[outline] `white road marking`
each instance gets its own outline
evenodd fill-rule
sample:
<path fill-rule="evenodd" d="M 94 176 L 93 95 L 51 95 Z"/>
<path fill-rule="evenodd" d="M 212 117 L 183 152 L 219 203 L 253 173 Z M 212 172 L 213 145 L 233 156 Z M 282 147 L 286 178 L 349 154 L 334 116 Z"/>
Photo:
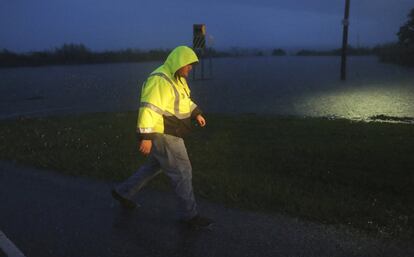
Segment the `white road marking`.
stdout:
<path fill-rule="evenodd" d="M 4 233 L 0 230 L 0 247 L 3 252 L 9 257 L 25 257 L 23 253 L 8 239 Z"/>

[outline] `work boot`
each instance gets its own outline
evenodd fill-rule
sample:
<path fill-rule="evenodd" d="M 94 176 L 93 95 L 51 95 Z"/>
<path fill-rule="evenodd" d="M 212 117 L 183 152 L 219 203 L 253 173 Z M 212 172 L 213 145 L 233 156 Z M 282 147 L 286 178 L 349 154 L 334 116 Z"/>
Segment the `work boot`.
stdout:
<path fill-rule="evenodd" d="M 209 229 L 214 222 L 213 220 L 206 217 L 200 216 L 201 215 L 197 215 L 192 218 L 188 220 L 183 220 L 183 223 L 191 229 L 199 230 L 200 229 Z"/>
<path fill-rule="evenodd" d="M 134 202 L 131 200 L 126 198 L 121 195 L 114 189 L 111 192 L 113 198 L 119 202 L 122 207 L 128 210 L 132 210 L 136 209 L 139 205 L 138 205 Z"/>

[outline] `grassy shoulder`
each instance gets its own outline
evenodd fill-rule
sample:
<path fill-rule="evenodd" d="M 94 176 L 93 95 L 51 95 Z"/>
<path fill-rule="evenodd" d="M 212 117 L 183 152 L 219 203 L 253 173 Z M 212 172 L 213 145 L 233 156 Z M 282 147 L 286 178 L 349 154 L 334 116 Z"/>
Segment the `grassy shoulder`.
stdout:
<path fill-rule="evenodd" d="M 206 128 L 196 130 L 186 141 L 194 170 L 193 179 L 196 194 L 212 201 L 223 203 L 231 207 L 260 211 L 282 213 L 324 223 L 350 226 L 386 236 L 414 238 L 414 161 L 412 157 L 414 146 L 414 126 L 403 124 L 369 123 L 313 118 L 289 118 L 246 115 L 234 116 L 207 115 L 208 124 Z M 146 159 L 138 154 L 136 147 L 135 132 L 136 112 L 105 113 L 77 116 L 55 117 L 0 122 L 0 158 L 34 166 L 57 170 L 68 175 L 92 177 L 107 180 L 123 180 L 136 170 Z M 166 177 L 160 176 L 151 185 L 161 189 L 169 189 Z"/>

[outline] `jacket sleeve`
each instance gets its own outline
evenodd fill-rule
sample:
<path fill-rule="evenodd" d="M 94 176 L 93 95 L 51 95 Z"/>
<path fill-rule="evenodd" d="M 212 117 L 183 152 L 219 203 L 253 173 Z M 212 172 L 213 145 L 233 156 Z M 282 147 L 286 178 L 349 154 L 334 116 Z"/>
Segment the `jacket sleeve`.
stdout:
<path fill-rule="evenodd" d="M 159 78 L 154 76 L 154 77 L 149 78 L 147 82 L 143 86 L 141 94 L 141 98 L 137 122 L 137 127 L 136 131 L 139 140 L 153 139 L 155 133 L 159 133 L 159 131 L 156 131 L 156 125 L 162 124 L 163 114 L 165 111 L 167 105 L 170 101 L 171 93 L 171 86 L 165 83 L 162 78 Z"/>
<path fill-rule="evenodd" d="M 193 102 L 191 98 L 189 93 L 188 94 L 188 96 L 190 100 L 190 104 L 191 118 L 193 118 L 193 119 L 199 115 L 200 114 L 202 114 L 202 111 L 195 102 Z M 187 84 L 185 84 L 188 90 L 188 92 L 190 92 L 190 91 Z"/>
<path fill-rule="evenodd" d="M 190 94 L 191 91 L 188 86 L 187 81 L 184 77 L 183 79 L 182 77 L 181 82 L 184 88 L 187 93 L 187 95 L 189 98 L 190 102 L 190 106 L 191 118 L 195 118 L 200 114 L 202 114 L 202 110 L 198 107 L 196 103 L 192 101 Z"/>
<path fill-rule="evenodd" d="M 202 114 L 202 110 L 191 100 L 190 99 L 191 104 L 190 109 L 191 107 L 191 118 L 193 118 L 193 119 L 197 117 L 198 115 Z"/>

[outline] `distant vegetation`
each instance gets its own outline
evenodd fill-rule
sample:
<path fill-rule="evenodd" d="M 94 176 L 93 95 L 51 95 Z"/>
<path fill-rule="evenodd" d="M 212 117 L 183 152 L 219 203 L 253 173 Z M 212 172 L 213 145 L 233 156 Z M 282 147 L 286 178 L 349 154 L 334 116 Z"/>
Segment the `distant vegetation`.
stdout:
<path fill-rule="evenodd" d="M 287 54 L 285 50 L 278 48 L 279 49 L 274 49 L 272 52 L 272 56 L 285 56 Z"/>
<path fill-rule="evenodd" d="M 314 50 L 307 50 L 303 49 L 298 51 L 296 54 L 298 56 L 340 56 L 342 52 L 342 48 L 337 48 L 339 49 L 329 50 L 320 51 Z M 349 55 L 356 56 L 375 55 L 375 48 L 361 47 L 356 48 L 352 46 L 348 46 L 347 50 L 347 54 Z"/>
<path fill-rule="evenodd" d="M 94 52 L 82 44 L 77 44 L 69 43 L 53 50 L 43 51 L 38 51 L 27 53 L 16 53 L 6 49 L 0 50 L 0 67 L 38 66 L 51 65 L 60 65 L 85 64 L 104 63 L 135 62 L 157 61 L 164 60 L 172 49 L 158 49 L 145 51 L 138 49 L 129 49 L 114 51 L 110 51 Z M 208 49 L 202 54 L 214 57 L 234 56 L 242 53 L 229 53 L 217 51 L 213 49 Z"/>
<path fill-rule="evenodd" d="M 255 56 L 263 56 L 265 55 L 263 51 L 264 50 L 252 48 L 254 49 L 236 47 L 232 47 L 228 50 L 220 53 L 222 54 L 218 56 L 217 55 L 213 57 L 236 57 Z"/>
<path fill-rule="evenodd" d="M 169 52 L 169 50 L 158 49 L 158 50 L 143 51 L 134 49 L 129 49 L 117 51 L 93 52 L 82 44 L 64 44 L 63 46 L 52 51 L 30 52 L 32 53 L 18 54 L 5 49 L 0 52 L 0 67 L 32 66 L 52 65 L 59 64 L 78 64 L 95 63 L 118 62 L 134 62 L 159 60 L 165 58 Z"/>

